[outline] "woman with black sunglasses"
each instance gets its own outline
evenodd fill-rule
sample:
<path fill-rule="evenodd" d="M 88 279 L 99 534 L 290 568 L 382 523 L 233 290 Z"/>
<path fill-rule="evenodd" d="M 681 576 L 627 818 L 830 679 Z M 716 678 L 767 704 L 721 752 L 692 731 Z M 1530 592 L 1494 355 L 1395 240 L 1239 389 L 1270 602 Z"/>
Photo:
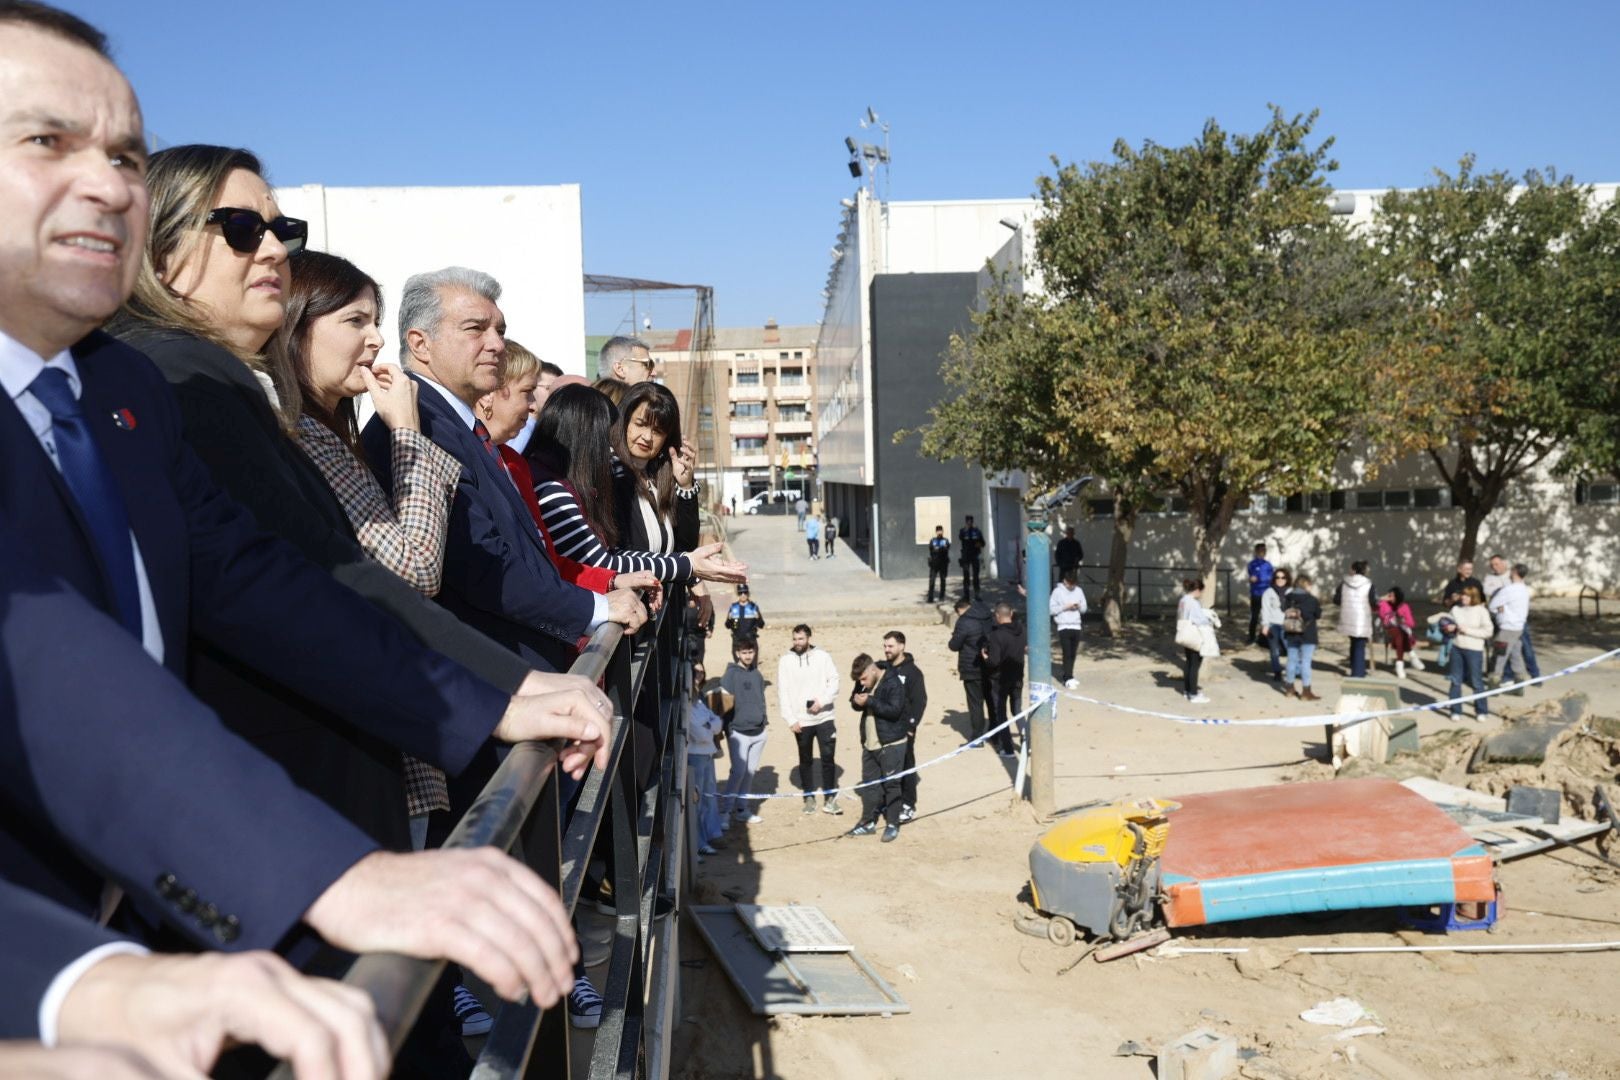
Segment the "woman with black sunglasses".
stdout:
<path fill-rule="evenodd" d="M 207 467 L 216 483 L 252 512 L 259 524 L 291 542 L 345 584 L 401 620 L 423 643 L 460 662 L 508 694 L 556 689 L 509 651 L 473 631 L 362 550 L 348 516 L 321 472 L 288 435 L 299 414 L 299 386 L 274 335 L 283 323 L 291 290 L 290 251 L 303 247 L 304 224 L 281 216 L 258 159 L 243 149 L 184 145 L 154 153 L 148 168 L 152 227 L 134 294 L 111 330 L 152 358 L 173 386 L 181 409 L 185 439 Z M 396 851 L 412 849 L 399 751 L 199 645 L 193 660 L 194 688 L 230 726 L 278 761 L 299 782 Z"/>

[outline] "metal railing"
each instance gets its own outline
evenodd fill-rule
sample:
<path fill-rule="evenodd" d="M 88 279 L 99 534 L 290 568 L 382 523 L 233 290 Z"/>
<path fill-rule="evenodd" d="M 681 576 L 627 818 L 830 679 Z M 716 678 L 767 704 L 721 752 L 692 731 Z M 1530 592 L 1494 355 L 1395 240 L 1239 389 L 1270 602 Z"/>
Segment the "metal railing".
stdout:
<path fill-rule="evenodd" d="M 1583 585 L 1578 595 L 1578 617 L 1584 618 L 1584 604 L 1589 597 L 1592 601 L 1594 608 L 1594 618 L 1601 618 L 1601 601 L 1602 595 L 1599 590 L 1589 585 Z"/>
<path fill-rule="evenodd" d="M 688 673 L 681 663 L 684 601 L 679 588 L 669 590 L 659 615 L 633 639 L 616 622 L 599 627 L 569 671 L 601 684 L 613 707 L 614 727 L 606 769 L 593 769 L 576 786 L 556 770 L 557 750 L 550 742 L 516 743 L 442 846 L 446 848 L 498 847 L 523 861 L 557 890 L 570 915 L 576 910 L 600 831 L 607 826 L 608 873 L 616 908 L 601 1022 L 596 1030 L 587 1075 L 594 1080 L 667 1076 L 679 957 L 675 917 L 654 919 L 660 894 L 678 906 L 683 857 L 685 761 L 679 709 Z M 526 999 L 501 1003 L 472 1075 L 480 1080 L 521 1076 L 569 1078 L 573 1073 L 565 1003 L 543 1012 Z M 370 993 L 392 1055 L 398 1053 L 447 963 L 390 954 L 365 954 L 357 959 L 343 981 Z M 271 1076 L 291 1080 L 292 1071 L 283 1063 Z M 571 810 L 563 805 L 567 788 L 573 791 Z"/>
<path fill-rule="evenodd" d="M 1199 568 L 1127 565 L 1122 608 L 1134 607 L 1136 620 L 1145 619 L 1148 608 L 1174 608 L 1183 592 L 1181 578 L 1199 576 Z M 1215 572 L 1215 604 L 1221 607 L 1224 616 L 1230 618 L 1232 613 L 1234 569 L 1218 568 Z M 1095 608 L 1101 610 L 1101 590 L 1107 587 L 1108 567 L 1081 565 L 1079 569 L 1079 583 L 1084 586 L 1096 586 L 1098 599 Z"/>

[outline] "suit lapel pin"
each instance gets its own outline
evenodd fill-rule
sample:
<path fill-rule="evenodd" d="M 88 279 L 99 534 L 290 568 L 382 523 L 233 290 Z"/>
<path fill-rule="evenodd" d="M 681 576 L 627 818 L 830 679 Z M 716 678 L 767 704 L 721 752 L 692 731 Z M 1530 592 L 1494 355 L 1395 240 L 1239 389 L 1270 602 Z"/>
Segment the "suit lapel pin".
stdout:
<path fill-rule="evenodd" d="M 126 408 L 119 408 L 112 413 L 112 420 L 118 428 L 128 431 L 133 431 L 137 426 L 136 418 L 132 411 Z"/>

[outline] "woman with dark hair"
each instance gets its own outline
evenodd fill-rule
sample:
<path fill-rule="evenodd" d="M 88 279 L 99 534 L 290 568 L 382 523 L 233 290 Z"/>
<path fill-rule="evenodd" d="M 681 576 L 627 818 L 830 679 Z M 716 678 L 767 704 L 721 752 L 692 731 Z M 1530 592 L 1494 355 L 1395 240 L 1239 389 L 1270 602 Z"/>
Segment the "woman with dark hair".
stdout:
<path fill-rule="evenodd" d="M 1395 671 L 1398 678 L 1404 679 L 1406 675 L 1406 662 L 1415 647 L 1415 622 L 1412 610 L 1405 600 L 1403 589 L 1393 586 L 1384 595 L 1378 604 L 1377 618 L 1389 645 L 1395 652 Z M 1422 661 L 1415 656 L 1410 656 L 1416 670 L 1422 670 Z"/>
<path fill-rule="evenodd" d="M 696 449 L 682 439 L 679 406 L 672 392 L 660 384 L 648 380 L 631 386 L 619 403 L 619 418 L 613 429 L 613 449 L 624 472 L 616 478 L 616 522 L 627 547 L 664 553 L 694 548 L 698 538 L 698 486 L 694 481 Z"/>
<path fill-rule="evenodd" d="M 1201 602 L 1204 586 L 1202 580 L 1189 578 L 1182 581 L 1183 594 L 1178 602 L 1176 636 L 1176 644 L 1182 647 L 1184 655 L 1184 695 L 1191 704 L 1207 704 L 1210 699 L 1199 690 L 1199 678 L 1204 652 L 1204 627 L 1214 627 L 1214 616 Z"/>
<path fill-rule="evenodd" d="M 285 320 L 275 339 L 299 387 L 302 410 L 295 423 L 293 438 L 321 473 L 351 523 L 360 546 L 371 557 L 428 597 L 439 592 L 450 507 L 461 468 L 454 458 L 420 434 L 416 384 L 394 366 L 374 364 L 384 340 L 378 330 L 382 311 L 380 287 L 350 261 L 326 253 L 305 251 L 295 257 Z M 451 809 L 445 775 L 440 769 L 405 755 L 404 773 L 413 847 L 425 847 L 429 813 Z M 368 392 L 377 413 L 392 432 L 392 502 L 367 466 L 360 449 L 354 398 Z"/>
<path fill-rule="evenodd" d="M 243 149 L 184 145 L 153 154 L 147 172 L 152 227 L 133 295 L 111 330 L 149 356 L 173 385 L 187 440 L 216 483 L 250 511 L 261 526 L 280 535 L 350 588 L 401 621 L 423 643 L 466 666 L 507 694 L 557 689 L 516 657 L 465 625 L 363 552 L 346 512 L 319 470 L 289 437 L 301 413 L 299 387 L 276 333 L 284 321 L 292 283 L 288 255 L 304 246 L 306 224 L 281 214 L 258 159 Z M 298 783 L 349 817 L 386 847 L 411 850 L 400 749 L 392 741 L 411 732 L 412 724 L 366 731 L 228 657 L 195 635 L 192 687 L 236 731 L 281 764 Z"/>
<path fill-rule="evenodd" d="M 384 340 L 378 330 L 383 305 L 376 282 L 348 260 L 313 250 L 295 257 L 286 321 L 277 335 L 299 388 L 303 408 L 295 423 L 294 438 L 325 478 L 343 508 L 364 551 L 427 596 L 436 595 L 440 587 L 449 510 L 461 469 L 457 460 L 420 434 L 416 384 L 394 365 L 375 363 Z M 368 467 L 360 450 L 354 398 L 365 392 L 392 435 L 391 460 L 377 465 L 391 474 L 392 503 Z"/>
<path fill-rule="evenodd" d="M 620 542 L 627 534 L 614 514 L 615 459 L 612 448 L 618 412 L 604 395 L 589 386 L 569 385 L 553 391 L 541 413 L 526 451 L 546 532 L 560 556 L 591 566 L 604 567 L 622 573 L 649 570 L 663 582 L 684 582 L 694 578 L 738 583 L 746 579 L 746 566 L 725 563 L 719 556 L 723 544 L 713 544 L 682 553 L 649 550 Z"/>

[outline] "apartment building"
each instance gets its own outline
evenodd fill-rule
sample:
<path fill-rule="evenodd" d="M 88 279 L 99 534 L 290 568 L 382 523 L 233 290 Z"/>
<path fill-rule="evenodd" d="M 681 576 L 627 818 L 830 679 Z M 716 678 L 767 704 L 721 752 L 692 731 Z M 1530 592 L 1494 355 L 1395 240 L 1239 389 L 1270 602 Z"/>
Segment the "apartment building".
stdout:
<path fill-rule="evenodd" d="M 717 328 L 709 351 L 693 353 L 691 330 L 655 331 L 644 334 L 663 380 L 683 404 L 683 427 L 700 448 L 700 478 L 704 480 L 710 504 L 741 505 L 758 492 L 794 488 L 814 498 L 816 463 L 813 417 L 817 326 L 779 326 L 773 319 L 758 327 Z"/>

